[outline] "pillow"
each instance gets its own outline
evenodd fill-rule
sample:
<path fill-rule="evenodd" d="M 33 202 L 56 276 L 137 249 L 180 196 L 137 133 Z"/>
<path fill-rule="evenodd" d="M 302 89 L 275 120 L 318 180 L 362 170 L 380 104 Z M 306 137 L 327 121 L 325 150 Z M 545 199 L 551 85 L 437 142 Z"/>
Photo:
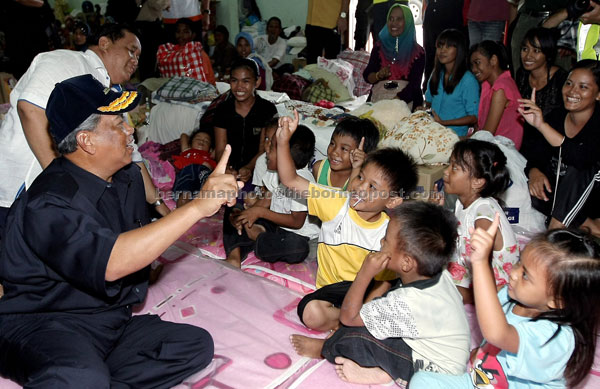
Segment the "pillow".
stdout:
<path fill-rule="evenodd" d="M 218 96 L 217 90 L 212 84 L 188 77 L 174 76 L 156 91 L 157 95 L 167 100 L 185 101 L 196 100 L 201 98 L 204 100 L 212 100 Z"/>
<path fill-rule="evenodd" d="M 407 105 L 404 101 L 397 99 L 390 100 L 383 100 L 376 103 L 372 103 L 368 102 L 351 112 L 349 114 L 359 117 L 366 117 L 380 123 L 387 130 L 391 130 L 397 123 L 411 114 L 411 112 Z"/>
<path fill-rule="evenodd" d="M 179 139 L 180 135 L 184 132 L 188 134 L 200 126 L 200 118 L 203 115 L 208 104 L 206 103 L 187 106 L 183 105 L 165 102 L 160 102 L 152 107 L 148 125 L 142 127 L 137 130 L 138 139 L 138 143 L 143 143 L 150 140 L 158 143 L 165 144 L 175 139 Z"/>
<path fill-rule="evenodd" d="M 298 36 L 294 36 L 296 37 L 292 37 L 287 40 L 287 46 L 292 47 L 305 47 L 307 43 L 306 38 L 307 37 Z"/>
<path fill-rule="evenodd" d="M 424 111 L 417 111 L 399 122 L 380 139 L 379 147 L 399 147 L 414 159 L 417 164 L 427 164 L 448 163 L 454 145 L 459 139 L 454 131 L 434 121 L 430 114 Z"/>
<path fill-rule="evenodd" d="M 311 64 L 304 67 L 311 75 L 314 80 L 322 79 L 327 82 L 328 87 L 333 91 L 333 102 L 339 102 L 353 99 L 348 90 L 341 82 L 338 77 L 334 74 L 324 69 L 318 68 L 317 64 Z"/>

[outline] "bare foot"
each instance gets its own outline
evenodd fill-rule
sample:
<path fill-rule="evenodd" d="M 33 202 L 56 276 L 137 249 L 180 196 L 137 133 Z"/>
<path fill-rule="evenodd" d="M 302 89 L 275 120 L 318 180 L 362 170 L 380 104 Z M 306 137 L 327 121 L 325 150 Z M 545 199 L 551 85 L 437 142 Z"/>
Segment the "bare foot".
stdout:
<path fill-rule="evenodd" d="M 263 226 L 258 224 L 254 224 L 250 229 L 247 224 L 244 224 L 244 228 L 248 237 L 253 240 L 256 241 L 257 237 L 262 233 L 266 231 L 266 230 Z"/>
<path fill-rule="evenodd" d="M 290 341 L 294 349 L 297 353 L 299 355 L 316 359 L 322 359 L 321 353 L 323 345 L 325 341 L 324 339 L 312 338 L 300 335 L 290 335 Z"/>
<path fill-rule="evenodd" d="M 237 268 L 241 268 L 241 255 L 239 247 L 234 249 L 233 249 L 227 257 L 225 261 L 231 265 Z"/>
<path fill-rule="evenodd" d="M 335 369 L 337 374 L 340 379 L 346 382 L 360 384 L 372 384 L 376 385 L 383 384 L 387 384 L 394 380 L 385 372 L 385 371 L 378 367 L 367 368 L 359 365 L 355 362 L 346 358 L 337 356 L 335 359 L 336 364 Z"/>

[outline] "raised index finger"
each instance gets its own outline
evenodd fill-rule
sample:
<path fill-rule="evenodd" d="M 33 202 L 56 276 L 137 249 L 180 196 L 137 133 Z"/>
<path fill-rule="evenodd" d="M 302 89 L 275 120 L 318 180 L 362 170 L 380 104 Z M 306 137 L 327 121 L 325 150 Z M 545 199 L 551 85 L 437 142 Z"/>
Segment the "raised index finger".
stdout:
<path fill-rule="evenodd" d="M 500 217 L 499 213 L 496 213 L 494 219 L 492 223 L 487 229 L 487 233 L 493 237 L 495 237 L 497 231 L 500 223 Z"/>
<path fill-rule="evenodd" d="M 365 137 L 362 137 L 360 142 L 358 146 L 358 149 L 362 151 L 364 150 Z"/>
<path fill-rule="evenodd" d="M 231 153 L 231 145 L 227 144 L 219 161 L 213 172 L 213 173 L 220 174 L 225 174 L 229 157 Z"/>
<path fill-rule="evenodd" d="M 536 102 L 536 90 L 535 86 L 532 90 L 531 99 L 535 104 Z"/>

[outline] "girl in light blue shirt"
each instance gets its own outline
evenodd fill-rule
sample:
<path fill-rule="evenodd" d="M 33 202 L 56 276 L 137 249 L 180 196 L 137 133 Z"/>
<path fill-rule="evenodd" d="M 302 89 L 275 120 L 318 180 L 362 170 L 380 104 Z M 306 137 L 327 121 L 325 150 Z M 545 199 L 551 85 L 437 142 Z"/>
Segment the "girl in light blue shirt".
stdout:
<path fill-rule="evenodd" d="M 436 59 L 433 71 L 429 80 L 425 96 L 426 102 L 426 107 L 431 107 L 431 112 L 436 122 L 452 129 L 460 136 L 466 136 L 469 127 L 476 125 L 479 102 L 480 90 L 479 84 L 475 77 L 468 69 L 467 62 L 468 50 L 465 36 L 459 31 L 455 29 L 446 29 L 438 37 L 436 43 Z"/>
<path fill-rule="evenodd" d="M 498 389 L 574 388 L 586 378 L 593 364 L 596 346 L 596 333 L 600 312 L 600 247 L 589 233 L 572 229 L 558 229 L 545 231 L 532 239 L 523 250 L 520 261 L 511 271 L 509 284 L 497 293 L 489 261 L 489 257 L 499 225 L 499 218 L 497 213 L 495 219 L 488 228 L 477 228 L 472 234 L 470 243 L 471 261 L 477 318 L 485 340 L 476 352 L 469 372 L 459 376 L 428 372 L 417 372 L 410 381 L 410 389 L 471 389 L 475 388 Z"/>

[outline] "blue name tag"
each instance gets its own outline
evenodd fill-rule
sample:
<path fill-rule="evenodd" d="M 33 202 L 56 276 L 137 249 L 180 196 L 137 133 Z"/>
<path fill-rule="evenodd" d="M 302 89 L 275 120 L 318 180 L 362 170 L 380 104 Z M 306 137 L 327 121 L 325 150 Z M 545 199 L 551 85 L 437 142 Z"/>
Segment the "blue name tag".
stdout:
<path fill-rule="evenodd" d="M 518 224 L 519 222 L 519 208 L 515 208 L 505 207 L 503 210 L 510 224 Z"/>

